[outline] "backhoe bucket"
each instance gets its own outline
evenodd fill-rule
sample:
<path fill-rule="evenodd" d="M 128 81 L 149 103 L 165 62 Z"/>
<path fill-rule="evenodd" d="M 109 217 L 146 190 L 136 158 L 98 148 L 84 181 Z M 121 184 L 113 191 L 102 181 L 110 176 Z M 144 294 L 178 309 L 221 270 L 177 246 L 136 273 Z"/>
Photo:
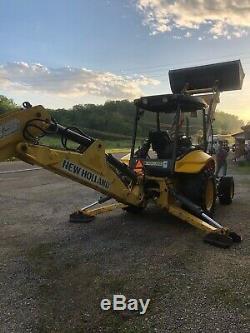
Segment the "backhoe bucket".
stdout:
<path fill-rule="evenodd" d="M 213 64 L 201 66 L 179 69 L 169 71 L 169 77 L 171 89 L 173 93 L 180 93 L 184 90 L 195 90 L 200 89 L 215 88 L 221 92 L 226 91 L 240 90 L 242 87 L 244 76 L 245 76 L 240 60 L 233 61 Z"/>

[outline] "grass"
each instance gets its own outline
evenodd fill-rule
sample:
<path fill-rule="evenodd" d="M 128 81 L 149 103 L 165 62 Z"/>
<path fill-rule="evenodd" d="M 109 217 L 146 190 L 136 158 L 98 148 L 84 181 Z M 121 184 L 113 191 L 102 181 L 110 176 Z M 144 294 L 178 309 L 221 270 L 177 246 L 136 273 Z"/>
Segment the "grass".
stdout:
<path fill-rule="evenodd" d="M 127 139 L 119 139 L 115 140 L 103 140 L 106 150 L 109 153 L 126 153 L 130 151 L 131 141 Z M 41 138 L 40 142 L 45 145 L 47 145 L 53 148 L 61 148 L 61 143 L 60 139 L 53 137 L 46 137 L 42 139 Z M 70 141 L 68 141 L 68 147 L 73 148 L 78 146 L 78 144 L 76 144 Z"/>

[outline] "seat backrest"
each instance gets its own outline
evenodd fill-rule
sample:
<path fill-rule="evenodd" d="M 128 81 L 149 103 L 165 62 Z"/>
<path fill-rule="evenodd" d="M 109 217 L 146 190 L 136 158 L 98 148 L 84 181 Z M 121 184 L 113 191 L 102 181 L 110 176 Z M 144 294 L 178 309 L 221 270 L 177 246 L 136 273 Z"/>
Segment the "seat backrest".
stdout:
<path fill-rule="evenodd" d="M 157 153 L 158 158 L 167 158 L 171 155 L 172 151 L 172 141 L 167 131 L 153 131 L 149 133 L 149 139 L 152 145 L 152 149 Z"/>
<path fill-rule="evenodd" d="M 171 139 L 168 133 L 169 132 L 163 131 L 151 131 L 149 134 L 149 138 L 152 144 L 152 147 L 153 149 L 158 147 L 162 148 L 166 146 L 164 145 L 171 143 Z"/>

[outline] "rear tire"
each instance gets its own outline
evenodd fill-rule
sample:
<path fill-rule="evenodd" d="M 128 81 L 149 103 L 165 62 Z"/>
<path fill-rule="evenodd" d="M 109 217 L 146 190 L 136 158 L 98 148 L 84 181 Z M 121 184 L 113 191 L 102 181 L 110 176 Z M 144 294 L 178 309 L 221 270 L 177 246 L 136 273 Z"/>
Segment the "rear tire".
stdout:
<path fill-rule="evenodd" d="M 225 177 L 221 177 L 219 181 L 218 188 L 218 196 L 220 204 L 224 205 L 228 205 L 231 204 L 234 196 L 234 181 L 233 177 L 229 177 L 227 176 Z"/>
<path fill-rule="evenodd" d="M 186 178 L 184 176 L 184 182 L 181 183 L 181 189 L 183 194 L 194 203 L 200 207 L 201 207 L 204 212 L 211 217 L 214 215 L 216 198 L 216 183 L 215 178 L 213 174 L 209 174 L 205 172 L 202 172 L 196 175 L 190 175 Z"/>

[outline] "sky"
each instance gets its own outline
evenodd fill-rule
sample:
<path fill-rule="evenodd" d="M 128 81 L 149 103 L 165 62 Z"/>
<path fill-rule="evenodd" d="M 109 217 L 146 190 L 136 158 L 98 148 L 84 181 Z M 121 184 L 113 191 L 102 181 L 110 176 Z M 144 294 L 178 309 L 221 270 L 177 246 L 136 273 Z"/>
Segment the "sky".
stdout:
<path fill-rule="evenodd" d="M 69 108 L 76 104 L 95 103 L 103 103 L 107 100 L 126 99 L 132 100 L 144 95 L 171 93 L 167 72 L 172 69 L 240 59 L 246 76 L 241 91 L 223 92 L 218 109 L 238 116 L 246 122 L 250 119 L 250 0 L 178 0 L 34 0 L 0 0 L 0 39 L 1 43 L 0 62 L 0 94 L 9 97 L 19 104 L 26 100 L 34 105 L 39 104 L 53 108 Z"/>

